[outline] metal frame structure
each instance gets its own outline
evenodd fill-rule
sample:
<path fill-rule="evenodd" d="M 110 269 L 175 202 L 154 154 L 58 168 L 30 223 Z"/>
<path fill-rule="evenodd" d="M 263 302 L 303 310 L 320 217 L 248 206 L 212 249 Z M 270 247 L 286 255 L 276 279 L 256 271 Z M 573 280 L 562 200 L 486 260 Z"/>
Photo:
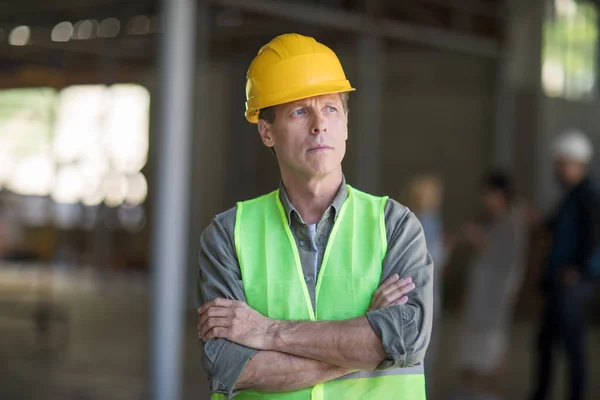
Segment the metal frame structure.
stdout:
<path fill-rule="evenodd" d="M 497 57 L 500 51 L 498 43 L 491 39 L 479 38 L 472 35 L 452 32 L 446 30 L 386 19 L 376 19 L 362 13 L 332 8 L 321 7 L 296 1 L 256 0 L 209 0 L 214 4 L 227 7 L 234 7 L 248 11 L 320 26 L 395 40 L 405 41 L 439 49 L 488 57 Z"/>
<path fill-rule="evenodd" d="M 289 21 L 360 35 L 364 34 L 384 39 L 415 44 L 439 50 L 496 58 L 501 53 L 499 37 L 492 34 L 482 34 L 468 27 L 474 25 L 490 24 L 491 32 L 502 32 L 501 26 L 506 16 L 501 0 L 489 5 L 473 1 L 464 4 L 457 0 L 413 0 L 400 2 L 375 0 L 365 1 L 354 1 L 262 0 L 198 0 L 196 5 L 206 5 L 213 9 L 235 9 L 242 12 L 244 24 L 234 29 L 219 26 L 216 20 L 211 21 L 212 40 L 220 43 L 237 39 L 234 32 L 238 32 L 238 39 L 259 36 L 269 30 L 265 22 Z M 55 43 L 50 40 L 49 33 L 53 26 L 63 20 L 74 22 L 80 19 L 113 17 L 122 18 L 122 24 L 126 24 L 129 18 L 139 14 L 158 16 L 157 2 L 150 0 L 137 0 L 126 2 L 122 0 L 90 0 L 79 2 L 51 2 L 40 5 L 31 0 L 23 0 L 6 7 L 6 3 L 0 4 L 0 29 L 4 30 L 4 39 L 0 38 L 0 55 L 17 60 L 43 60 L 48 58 L 43 54 L 35 57 L 36 52 L 73 53 L 83 56 L 102 56 L 130 62 L 150 62 L 154 59 L 153 44 L 156 40 L 156 32 L 145 35 L 131 36 L 121 33 L 117 38 L 107 39 L 112 44 L 104 49 L 95 49 L 86 41 L 73 40 L 62 43 Z M 20 48 L 6 45 L 6 37 L 12 28 L 22 24 L 30 26 L 36 37 L 31 45 Z M 454 20 L 466 21 L 466 27 L 454 26 Z M 367 10 L 376 5 L 380 12 L 373 14 Z M 277 24 L 271 24 L 274 32 L 280 30 Z M 131 52 L 133 46 L 144 50 L 139 52 Z"/>

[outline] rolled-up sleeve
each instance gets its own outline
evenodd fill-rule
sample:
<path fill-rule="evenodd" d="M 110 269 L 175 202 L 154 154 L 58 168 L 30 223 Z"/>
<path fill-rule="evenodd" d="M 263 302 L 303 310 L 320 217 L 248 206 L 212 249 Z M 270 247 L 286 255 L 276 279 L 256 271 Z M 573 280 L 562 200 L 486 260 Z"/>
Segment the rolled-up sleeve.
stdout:
<path fill-rule="evenodd" d="M 246 301 L 242 283 L 240 270 L 233 241 L 233 233 L 235 222 L 235 208 L 215 217 L 212 222 L 203 232 L 200 240 L 199 267 L 196 295 L 198 306 L 218 297 L 242 301 Z M 214 393 L 225 394 L 229 399 L 236 394 L 234 388 L 249 360 L 256 354 L 256 350 L 229 341 L 225 339 L 214 339 L 205 343 L 199 342 L 202 349 L 202 366 L 210 381 L 210 390 Z"/>
<path fill-rule="evenodd" d="M 422 227 L 416 216 L 406 208 L 393 200 L 388 200 L 385 212 L 386 228 L 388 240 L 388 250 L 383 263 L 382 282 L 393 274 L 397 274 L 402 278 L 411 277 L 415 285 L 415 289 L 409 294 L 407 304 L 401 305 L 395 305 L 367 313 L 367 317 L 373 329 L 380 338 L 387 356 L 385 360 L 379 365 L 378 369 L 387 369 L 397 367 L 409 367 L 422 363 L 429 343 L 432 325 L 433 303 L 433 262 L 427 250 L 426 244 Z"/>

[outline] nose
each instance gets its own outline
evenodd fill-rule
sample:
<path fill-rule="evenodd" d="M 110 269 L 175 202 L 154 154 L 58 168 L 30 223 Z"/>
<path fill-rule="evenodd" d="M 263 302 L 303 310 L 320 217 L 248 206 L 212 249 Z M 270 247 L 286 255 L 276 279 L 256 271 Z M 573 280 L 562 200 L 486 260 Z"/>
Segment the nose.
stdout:
<path fill-rule="evenodd" d="M 326 123 L 325 118 L 321 115 L 317 114 L 313 119 L 311 130 L 311 134 L 316 135 L 321 134 L 327 132 Z"/>

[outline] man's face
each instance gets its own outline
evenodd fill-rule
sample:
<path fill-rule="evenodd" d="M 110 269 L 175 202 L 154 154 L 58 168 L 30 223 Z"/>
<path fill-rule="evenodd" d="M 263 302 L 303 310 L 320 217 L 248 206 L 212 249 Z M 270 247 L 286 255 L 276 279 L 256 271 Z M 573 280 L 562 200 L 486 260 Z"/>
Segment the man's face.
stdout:
<path fill-rule="evenodd" d="M 341 169 L 341 163 L 346 151 L 347 129 L 347 117 L 341 98 L 339 94 L 329 94 L 305 99 L 277 106 L 275 119 L 272 124 L 263 120 L 259 120 L 259 131 L 264 144 L 275 149 L 279 164 L 282 171 L 293 173 L 307 178 L 322 177 Z"/>
<path fill-rule="evenodd" d="M 585 175 L 586 169 L 585 165 L 579 162 L 571 160 L 564 158 L 557 158 L 555 162 L 555 174 L 560 183 L 567 186 L 574 186 L 578 184 Z"/>

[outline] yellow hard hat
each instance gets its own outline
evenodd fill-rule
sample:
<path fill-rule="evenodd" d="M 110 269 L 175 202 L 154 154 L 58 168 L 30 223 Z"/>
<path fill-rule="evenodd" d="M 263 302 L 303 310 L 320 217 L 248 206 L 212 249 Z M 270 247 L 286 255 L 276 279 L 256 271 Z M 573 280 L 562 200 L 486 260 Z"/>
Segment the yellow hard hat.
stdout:
<path fill-rule="evenodd" d="M 355 90 L 347 80 L 340 62 L 333 51 L 313 38 L 296 34 L 284 34 L 277 37 L 261 48 L 248 69 L 246 83 L 246 119 L 252 123 L 257 123 L 260 109 L 286 103 L 314 96 L 351 91 Z"/>

